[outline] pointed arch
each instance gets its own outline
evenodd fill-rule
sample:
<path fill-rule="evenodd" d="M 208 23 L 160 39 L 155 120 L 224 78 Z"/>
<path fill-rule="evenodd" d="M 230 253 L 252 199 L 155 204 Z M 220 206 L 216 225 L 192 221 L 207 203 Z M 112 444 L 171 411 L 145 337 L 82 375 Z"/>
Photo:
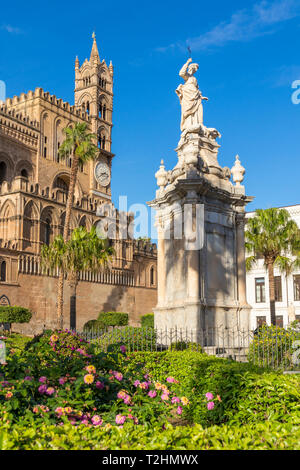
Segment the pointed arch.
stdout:
<path fill-rule="evenodd" d="M 26 204 L 24 208 L 23 225 L 23 231 L 22 235 L 23 241 L 23 249 L 34 246 L 33 244 L 38 242 L 38 233 L 39 215 L 39 211 L 38 207 L 34 201 L 30 199 Z"/>
<path fill-rule="evenodd" d="M 8 198 L 4 203 L 1 208 L 0 215 L 0 237 L 4 240 L 12 240 L 16 238 L 15 228 L 15 224 L 16 208 L 14 203 Z"/>

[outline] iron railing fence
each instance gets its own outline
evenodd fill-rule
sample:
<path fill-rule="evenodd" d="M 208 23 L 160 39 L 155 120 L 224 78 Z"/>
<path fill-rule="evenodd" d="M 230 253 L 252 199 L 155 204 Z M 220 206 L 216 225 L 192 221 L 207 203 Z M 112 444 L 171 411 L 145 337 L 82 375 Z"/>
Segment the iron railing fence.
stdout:
<path fill-rule="evenodd" d="M 84 339 L 94 343 L 99 351 L 119 351 L 121 346 L 125 346 L 127 352 L 140 351 L 156 351 L 175 350 L 180 351 L 188 349 L 220 357 L 229 358 L 239 362 L 249 362 L 260 366 L 293 371 L 300 371 L 300 331 L 277 328 L 250 330 L 223 328 L 208 328 L 195 331 L 187 328 L 166 328 L 162 329 L 156 328 L 115 327 L 104 330 L 95 329 L 79 332 Z"/>

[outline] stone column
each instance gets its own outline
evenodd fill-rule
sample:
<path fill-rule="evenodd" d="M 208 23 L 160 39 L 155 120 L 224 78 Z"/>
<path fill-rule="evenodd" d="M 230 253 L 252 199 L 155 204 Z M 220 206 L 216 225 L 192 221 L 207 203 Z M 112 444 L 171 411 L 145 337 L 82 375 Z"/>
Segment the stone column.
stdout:
<path fill-rule="evenodd" d="M 157 262 L 157 283 L 158 303 L 157 307 L 159 308 L 163 306 L 165 302 L 165 297 L 166 291 L 165 293 L 166 279 L 166 266 L 165 247 L 164 230 L 161 221 L 158 221 L 156 225 L 157 225 L 158 239 Z"/>
<path fill-rule="evenodd" d="M 187 279 L 187 287 L 188 299 L 194 301 L 198 302 L 200 294 L 200 284 L 199 280 L 200 266 L 199 251 L 194 245 L 196 245 L 196 236 L 198 236 L 198 231 L 196 226 L 197 222 L 197 218 L 196 213 L 197 202 L 192 202 L 191 200 L 187 200 L 188 205 L 192 203 L 192 211 L 190 224 L 192 225 L 189 228 L 185 227 L 185 243 L 186 257 L 188 278 Z M 197 234 L 195 237 L 195 233 Z"/>
<path fill-rule="evenodd" d="M 237 260 L 237 277 L 238 299 L 241 306 L 247 305 L 246 292 L 246 280 L 245 257 L 245 251 L 244 228 L 245 222 L 244 218 L 244 214 L 238 214 L 236 218 L 236 238 Z"/>

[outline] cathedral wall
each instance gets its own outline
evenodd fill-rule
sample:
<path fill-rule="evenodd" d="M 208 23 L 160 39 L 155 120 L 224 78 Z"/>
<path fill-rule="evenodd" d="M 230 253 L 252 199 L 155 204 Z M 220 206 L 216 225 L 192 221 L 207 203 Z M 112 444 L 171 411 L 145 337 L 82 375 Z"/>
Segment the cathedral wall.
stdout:
<path fill-rule="evenodd" d="M 155 288 L 137 287 L 133 287 L 118 285 L 111 285 L 88 282 L 79 282 L 77 290 L 77 329 L 81 330 L 83 326 L 88 320 L 95 319 L 101 311 L 119 311 L 129 313 L 129 321 L 131 326 L 138 326 L 141 315 L 152 312 L 157 302 L 157 293 Z M 20 273 L 18 279 L 18 285 L 0 283 L 0 296 L 4 295 L 8 298 L 11 305 L 21 305 L 30 309 L 33 313 L 32 321 L 28 324 L 20 325 L 13 325 L 13 330 L 23 332 L 27 334 L 32 335 L 39 333 L 44 327 L 49 328 L 54 328 L 56 319 L 56 303 L 57 279 L 44 276 L 33 276 Z M 69 312 L 70 306 L 69 302 L 70 290 L 66 281 L 64 291 L 65 304 L 64 302 L 65 328 L 69 328 Z"/>

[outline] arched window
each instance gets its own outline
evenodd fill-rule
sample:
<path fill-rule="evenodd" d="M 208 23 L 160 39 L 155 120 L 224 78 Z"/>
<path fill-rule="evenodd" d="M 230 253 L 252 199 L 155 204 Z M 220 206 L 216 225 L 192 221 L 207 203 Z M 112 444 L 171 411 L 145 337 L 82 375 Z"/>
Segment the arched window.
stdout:
<path fill-rule="evenodd" d="M 86 110 L 87 114 L 90 114 L 90 105 L 89 100 L 86 105 Z"/>
<path fill-rule="evenodd" d="M 103 107 L 101 102 L 99 105 L 99 118 L 102 118 L 103 111 Z"/>
<path fill-rule="evenodd" d="M 150 270 L 150 285 L 153 286 L 155 282 L 154 281 L 154 267 L 152 266 Z"/>
<path fill-rule="evenodd" d="M 105 120 L 106 120 L 106 105 L 104 104 L 103 108 L 102 119 Z"/>
<path fill-rule="evenodd" d="M 21 176 L 25 178 L 28 178 L 28 173 L 26 169 L 22 169 L 21 172 Z"/>
<path fill-rule="evenodd" d="M 7 281 L 6 280 L 6 262 L 4 261 L 1 262 L 0 275 L 0 280 L 3 282 Z"/>
<path fill-rule="evenodd" d="M 68 188 L 69 188 L 68 184 L 63 178 L 59 177 L 56 178 L 56 179 L 53 187 L 61 189 L 63 191 L 68 192 Z"/>
<path fill-rule="evenodd" d="M 105 145 L 106 141 L 105 135 L 103 135 L 100 133 L 99 132 L 98 139 L 98 148 L 101 149 L 105 149 Z"/>
<path fill-rule="evenodd" d="M 44 241 L 45 239 L 45 244 L 48 245 L 50 244 L 51 228 L 51 221 L 48 217 L 45 221 L 45 234 Z"/>
<path fill-rule="evenodd" d="M 2 161 L 1 163 L 0 161 L 0 184 L 4 181 L 6 180 L 7 174 L 7 167 L 6 163 Z"/>

